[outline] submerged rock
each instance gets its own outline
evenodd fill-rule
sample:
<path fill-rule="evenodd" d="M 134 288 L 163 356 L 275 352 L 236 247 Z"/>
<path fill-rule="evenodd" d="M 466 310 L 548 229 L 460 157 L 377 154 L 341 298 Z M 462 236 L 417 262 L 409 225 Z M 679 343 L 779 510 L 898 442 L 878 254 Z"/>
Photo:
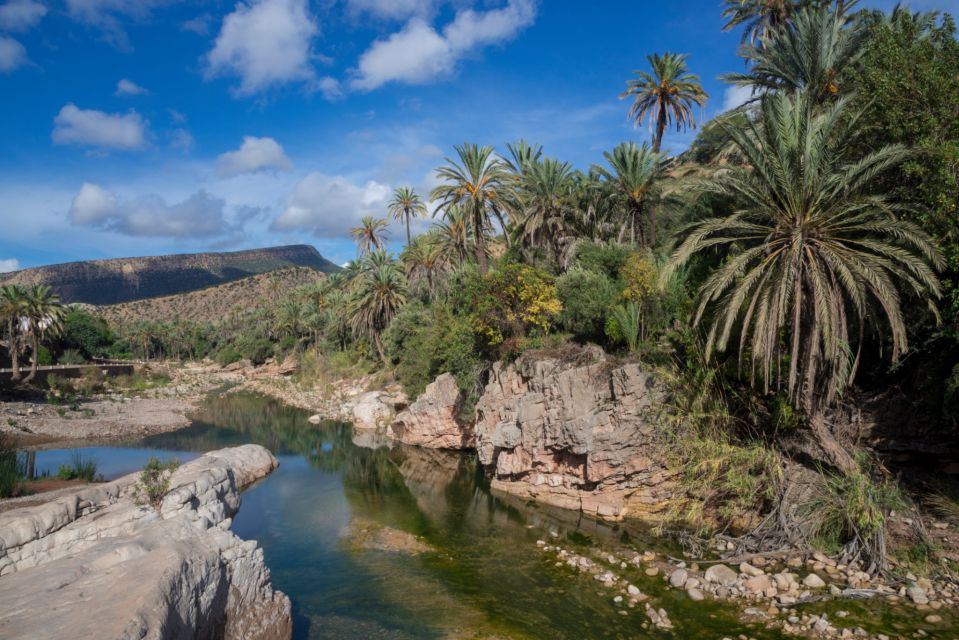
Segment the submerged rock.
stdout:
<path fill-rule="evenodd" d="M 266 640 L 291 637 L 291 605 L 286 595 L 273 589 L 263 553 L 255 541 L 243 541 L 228 529 L 240 505 L 240 490 L 275 469 L 278 461 L 262 446 L 248 445 L 209 453 L 178 468 L 170 477 L 170 490 L 157 509 L 135 504 L 132 493 L 139 473 L 63 496 L 43 505 L 13 510 L 0 515 L 0 598 L 6 609 L 0 616 L 0 638 L 213 638 Z"/>

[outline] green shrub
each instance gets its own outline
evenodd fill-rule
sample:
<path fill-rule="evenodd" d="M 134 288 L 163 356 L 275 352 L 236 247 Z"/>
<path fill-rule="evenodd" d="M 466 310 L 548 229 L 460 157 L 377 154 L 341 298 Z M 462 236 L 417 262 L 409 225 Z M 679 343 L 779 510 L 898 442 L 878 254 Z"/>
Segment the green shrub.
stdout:
<path fill-rule="evenodd" d="M 227 344 L 220 348 L 216 353 L 215 360 L 220 366 L 225 366 L 237 362 L 243 358 L 242 354 L 233 347 L 233 345 Z"/>
<path fill-rule="evenodd" d="M 81 451 L 76 449 L 71 452 L 71 463 L 59 466 L 57 477 L 62 480 L 70 480 L 79 479 L 87 482 L 91 482 L 97 479 L 97 470 L 98 464 L 94 458 L 84 456 Z"/>
<path fill-rule="evenodd" d="M 263 336 L 250 333 L 243 333 L 235 340 L 234 345 L 243 358 L 250 360 L 255 365 L 262 365 L 273 353 L 273 346 L 269 339 Z"/>
<path fill-rule="evenodd" d="M 62 365 L 77 365 L 84 364 L 86 360 L 82 353 L 76 349 L 65 349 L 58 358 L 58 363 Z"/>
<path fill-rule="evenodd" d="M 589 242 L 584 242 L 577 245 L 574 258 L 575 265 L 589 271 L 603 274 L 613 281 L 618 280 L 621 269 L 631 254 L 630 248 L 623 245 L 614 244 L 608 245 Z"/>
<path fill-rule="evenodd" d="M 105 320 L 101 317 L 80 309 L 72 309 L 64 316 L 63 327 L 59 341 L 62 348 L 66 351 L 73 351 L 80 354 L 81 362 L 96 357 L 107 355 L 113 347 L 116 337 L 110 329 Z M 73 364 L 64 361 L 62 355 L 59 362 L 67 364 Z"/>
<path fill-rule="evenodd" d="M 41 345 L 38 351 L 37 358 L 39 366 L 48 366 L 52 365 L 54 361 L 51 351 L 45 346 Z"/>
<path fill-rule="evenodd" d="M 611 311 L 618 304 L 620 297 L 617 285 L 603 272 L 590 271 L 577 266 L 556 280 L 556 293 L 562 303 L 563 309 L 558 318 L 558 325 L 581 341 L 603 342 L 605 322 Z"/>
<path fill-rule="evenodd" d="M 0 498 L 10 497 L 16 493 L 22 484 L 25 474 L 25 466 L 23 461 L 10 441 L 5 437 L 0 434 Z"/>
<path fill-rule="evenodd" d="M 138 505 L 149 505 L 158 510 L 163 498 L 169 490 L 170 478 L 173 472 L 179 465 L 179 461 L 173 460 L 164 463 L 155 457 L 150 457 L 140 476 L 139 480 L 134 487 L 135 500 Z"/>

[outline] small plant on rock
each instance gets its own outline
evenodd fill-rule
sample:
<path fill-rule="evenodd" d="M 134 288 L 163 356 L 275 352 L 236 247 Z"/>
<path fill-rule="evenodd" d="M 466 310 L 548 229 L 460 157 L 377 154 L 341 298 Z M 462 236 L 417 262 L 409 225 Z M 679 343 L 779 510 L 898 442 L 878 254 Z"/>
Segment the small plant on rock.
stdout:
<path fill-rule="evenodd" d="M 170 477 L 174 471 L 180 464 L 178 460 L 171 460 L 163 463 L 157 457 L 150 457 L 140 476 L 139 480 L 134 487 L 134 493 L 136 504 L 141 505 L 149 505 L 158 510 L 163 498 L 169 490 Z"/>

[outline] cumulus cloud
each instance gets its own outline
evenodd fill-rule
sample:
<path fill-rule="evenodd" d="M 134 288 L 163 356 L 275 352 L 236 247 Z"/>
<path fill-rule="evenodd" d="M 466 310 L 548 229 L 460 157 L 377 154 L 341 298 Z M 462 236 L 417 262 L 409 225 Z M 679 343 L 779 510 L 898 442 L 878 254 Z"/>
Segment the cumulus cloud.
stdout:
<path fill-rule="evenodd" d="M 329 176 L 316 171 L 304 177 L 296 186 L 284 210 L 271 224 L 271 231 L 308 231 L 319 237 L 346 237 L 362 216 L 382 214 L 391 193 L 390 186 L 370 180 L 362 187 L 341 176 Z"/>
<path fill-rule="evenodd" d="M 8 31 L 25 31 L 37 25 L 47 13 L 47 9 L 43 4 L 30 0 L 10 0 L 4 4 L 0 5 L 0 29 Z"/>
<path fill-rule="evenodd" d="M 185 152 L 189 152 L 195 144 L 195 140 L 190 132 L 184 128 L 173 129 L 168 135 L 170 147 Z"/>
<path fill-rule="evenodd" d="M 25 48 L 16 40 L 12 38 L 0 35 L 0 73 L 5 73 L 13 71 L 27 62 L 27 56 Z"/>
<path fill-rule="evenodd" d="M 126 114 L 111 114 L 95 110 L 83 110 L 68 102 L 60 111 L 54 120 L 54 129 L 52 133 L 53 142 L 57 144 L 74 144 L 126 150 L 139 149 L 145 145 L 146 137 L 146 125 L 139 114 L 132 111 Z"/>
<path fill-rule="evenodd" d="M 348 0 L 347 5 L 353 11 L 357 13 L 365 13 L 387 19 L 405 19 L 414 15 L 423 15 L 432 12 L 438 4 L 437 0 Z"/>
<path fill-rule="evenodd" d="M 753 97 L 753 93 L 751 87 L 730 86 L 725 90 L 722 110 L 725 112 L 741 106 L 747 102 Z"/>
<path fill-rule="evenodd" d="M 205 13 L 184 22 L 181 25 L 182 30 L 194 33 L 194 34 L 204 36 L 209 34 L 212 17 L 210 14 Z"/>
<path fill-rule="evenodd" d="M 20 270 L 20 264 L 18 260 L 14 258 L 8 259 L 0 259 L 0 273 L 5 273 Z"/>
<path fill-rule="evenodd" d="M 411 19 L 403 29 L 385 39 L 377 41 L 361 55 L 351 87 L 362 90 L 371 90 L 389 82 L 424 83 L 451 72 L 461 58 L 477 48 L 506 41 L 534 22 L 536 14 L 535 0 L 510 0 L 505 7 L 481 12 L 469 9 L 458 12 L 453 20 L 440 33 L 419 17 Z"/>
<path fill-rule="evenodd" d="M 280 144 L 270 137 L 261 137 L 245 136 L 239 150 L 223 153 L 217 160 L 217 174 L 223 177 L 227 177 L 264 170 L 292 171 L 293 166 Z"/>
<path fill-rule="evenodd" d="M 149 93 L 148 90 L 125 78 L 119 81 L 116 88 L 115 93 L 116 96 L 130 96 L 145 95 Z"/>
<path fill-rule="evenodd" d="M 122 199 L 107 189 L 91 183 L 84 183 L 73 200 L 68 215 L 73 224 L 112 231 L 131 236 L 176 238 L 180 239 L 217 237 L 236 230 L 225 217 L 225 201 L 201 190 L 179 203 L 169 204 L 162 197 L 152 194 L 129 200 Z"/>
<path fill-rule="evenodd" d="M 236 90 L 239 95 L 249 95 L 288 83 L 310 81 L 315 77 L 311 63 L 311 43 L 319 28 L 308 8 L 306 0 L 250 0 L 238 3 L 233 12 L 226 16 L 213 48 L 206 57 L 206 74 L 208 78 L 219 76 L 239 76 L 240 83 Z"/>

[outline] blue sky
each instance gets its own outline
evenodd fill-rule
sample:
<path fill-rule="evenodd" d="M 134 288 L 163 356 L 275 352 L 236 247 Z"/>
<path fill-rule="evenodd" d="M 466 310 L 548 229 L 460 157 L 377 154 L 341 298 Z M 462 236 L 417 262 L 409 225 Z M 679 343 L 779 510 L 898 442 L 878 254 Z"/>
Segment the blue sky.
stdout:
<path fill-rule="evenodd" d="M 644 68 L 648 52 L 688 52 L 691 70 L 700 75 L 711 99 L 699 117 L 711 118 L 736 100 L 716 76 L 742 67 L 735 54 L 740 34 L 721 32 L 720 0 L 685 0 L 681 2 L 523 0 L 0 0 L 0 270 L 72 260 L 307 243 L 341 263 L 355 255 L 348 231 L 362 215 L 383 215 L 392 188 L 410 184 L 426 194 L 435 183 L 432 173 L 456 143 L 467 141 L 503 146 L 521 137 L 544 145 L 546 152 L 586 169 L 620 141 L 648 138 L 648 128 L 635 129 L 625 121 L 627 103 L 617 99 L 633 69 Z M 684 150 L 696 132 L 669 134 L 664 145 L 674 152 Z M 959 0 L 921 0 L 913 8 L 958 10 Z M 890 7 L 889 0 L 872 0 L 867 6 Z M 394 226 L 391 236 L 398 242 L 404 233 Z"/>

